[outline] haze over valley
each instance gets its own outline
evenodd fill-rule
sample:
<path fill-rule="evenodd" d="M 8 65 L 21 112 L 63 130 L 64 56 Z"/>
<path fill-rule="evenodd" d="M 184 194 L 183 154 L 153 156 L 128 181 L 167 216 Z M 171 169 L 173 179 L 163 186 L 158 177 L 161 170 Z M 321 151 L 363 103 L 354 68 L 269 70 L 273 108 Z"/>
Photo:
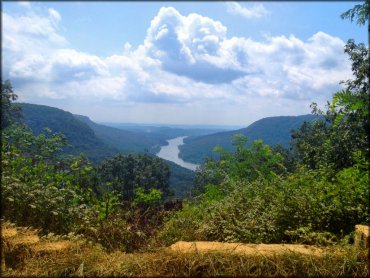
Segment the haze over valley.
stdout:
<path fill-rule="evenodd" d="M 46 126 L 53 132 L 65 134 L 70 146 L 65 149 L 64 153 L 77 155 L 84 152 L 95 164 L 119 152 L 128 154 L 143 153 L 153 154 L 170 162 L 172 187 L 177 188 L 178 183 L 187 183 L 188 188 L 182 188 L 183 192 L 178 191 L 179 196 L 183 196 L 192 184 L 194 175 L 193 171 L 208 158 L 217 157 L 213 149 L 216 145 L 232 151 L 232 136 L 236 134 L 244 134 L 253 140 L 261 139 L 273 146 L 279 144 L 289 149 L 290 136 L 292 130 L 299 127 L 305 121 L 313 121 L 316 117 L 311 115 L 299 116 L 266 118 L 256 122 L 244 129 L 228 130 L 223 127 L 211 126 L 205 127 L 193 126 L 173 126 L 121 124 L 116 123 L 109 126 L 94 122 L 86 116 L 78 115 L 56 108 L 43 105 L 20 103 L 23 115 L 23 120 L 32 130 L 36 134 L 41 134 Z"/>
<path fill-rule="evenodd" d="M 370 0 L 360 2 L 300 1 L 240 1 L 173 1 L 81 1 L 2 1 L 1 172 L 1 227 L 2 259 L 1 272 L 4 277 L 42 277 L 46 276 L 97 277 L 115 276 L 122 277 L 240 277 L 312 277 L 369 277 L 369 199 L 370 131 L 369 102 Z"/>

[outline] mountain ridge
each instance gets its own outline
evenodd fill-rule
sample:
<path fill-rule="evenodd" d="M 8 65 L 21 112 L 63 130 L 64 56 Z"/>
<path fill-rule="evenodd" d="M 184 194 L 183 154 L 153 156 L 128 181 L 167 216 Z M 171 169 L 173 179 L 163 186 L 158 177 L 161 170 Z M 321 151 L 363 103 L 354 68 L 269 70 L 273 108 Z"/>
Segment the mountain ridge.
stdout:
<path fill-rule="evenodd" d="M 185 161 L 198 164 L 204 162 L 206 158 L 211 157 L 215 158 L 216 154 L 212 151 L 215 146 L 220 146 L 230 151 L 234 150 L 232 143 L 232 136 L 236 134 L 242 134 L 248 137 L 248 144 L 251 144 L 255 140 L 262 139 L 264 143 L 272 146 L 280 144 L 285 147 L 289 147 L 291 136 L 291 130 L 298 128 L 305 121 L 312 122 L 320 116 L 311 115 L 311 114 L 292 116 L 281 116 L 267 117 L 256 121 L 244 128 L 232 131 L 221 132 L 213 134 L 197 137 L 189 137 L 184 140 L 185 144 L 180 146 L 180 152 L 179 156 Z"/>
<path fill-rule="evenodd" d="M 18 103 L 22 110 L 24 123 L 36 134 L 42 133 L 44 128 L 48 128 L 54 133 L 60 133 L 65 135 L 70 146 L 65 150 L 64 154 L 78 155 L 83 152 L 93 163 L 97 163 L 120 152 L 131 153 L 146 153 L 145 147 L 150 147 L 149 143 L 157 142 L 158 140 L 145 138 L 144 134 L 136 134 L 129 131 L 125 131 L 97 124 L 88 117 L 81 115 L 76 115 L 58 108 L 42 105 L 23 103 Z M 186 193 L 191 186 L 195 173 L 172 162 L 165 161 L 170 168 L 170 186 L 177 198 L 181 198 L 185 197 Z M 131 149 L 127 149 L 127 140 L 122 140 L 129 137 L 131 144 L 135 140 L 142 140 Z M 136 152 L 134 147 L 140 148 Z"/>
<path fill-rule="evenodd" d="M 77 155 L 83 152 L 94 162 L 97 162 L 115 153 L 117 151 L 97 138 L 93 130 L 85 123 L 75 118 L 72 113 L 61 109 L 44 105 L 31 104 L 27 103 L 19 103 L 23 116 L 24 123 L 36 134 L 42 133 L 45 127 L 51 129 L 53 133 L 61 133 L 65 135 L 70 146 L 66 148 L 65 153 L 68 154 Z"/>

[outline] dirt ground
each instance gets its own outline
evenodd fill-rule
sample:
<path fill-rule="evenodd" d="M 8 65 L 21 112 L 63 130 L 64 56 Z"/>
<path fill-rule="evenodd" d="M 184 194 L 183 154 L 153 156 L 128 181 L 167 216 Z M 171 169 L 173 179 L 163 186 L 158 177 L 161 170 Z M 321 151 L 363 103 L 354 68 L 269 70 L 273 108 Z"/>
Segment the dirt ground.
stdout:
<path fill-rule="evenodd" d="M 154 252 L 140 253 L 127 253 L 119 251 L 108 253 L 98 246 L 86 242 L 63 240 L 58 238 L 52 239 L 40 238 L 36 230 L 8 225 L 2 225 L 1 250 L 1 270 L 4 277 L 75 276 L 93 276 L 132 276 L 136 277 L 169 276 L 197 276 L 205 274 L 205 276 L 236 276 L 260 271 L 260 273 L 270 275 L 271 269 L 280 275 L 295 276 L 303 274 L 307 276 L 320 276 L 330 274 L 334 277 L 343 276 L 342 267 L 348 276 L 368 277 L 368 268 L 363 256 L 354 249 L 341 256 L 343 251 L 336 248 L 329 248 L 296 244 L 252 244 L 209 242 L 188 242 L 180 241 L 168 247 L 159 249 Z M 358 262 L 353 269 L 353 261 Z M 294 256 L 294 254 L 302 254 L 303 256 Z M 243 255 L 239 257 L 227 255 Z M 326 254 L 335 255 L 326 257 Z M 314 266 L 314 272 L 310 271 Z"/>
<path fill-rule="evenodd" d="M 231 253 L 249 255 L 270 255 L 279 254 L 287 252 L 293 252 L 308 255 L 320 255 L 325 252 L 324 248 L 314 246 L 298 244 L 251 244 L 233 243 L 211 242 L 203 241 L 191 242 L 179 241 L 167 248 L 170 251 L 183 253 L 200 252 L 216 252 Z M 41 253 L 59 251 L 69 248 L 72 242 L 65 240 L 61 240 L 53 241 L 40 239 L 35 231 L 27 229 L 6 226 L 2 228 L 2 238 L 8 245 L 13 247 L 22 245 L 28 247 L 33 252 L 43 252 Z"/>
<path fill-rule="evenodd" d="M 313 246 L 298 244 L 252 244 L 232 243 L 210 242 L 201 241 L 193 242 L 189 242 L 179 241 L 169 247 L 171 251 L 184 253 L 197 252 L 216 252 L 231 253 L 249 255 L 272 255 L 281 254 L 287 252 L 293 252 L 308 255 L 320 255 L 325 252 L 323 248 Z"/>
<path fill-rule="evenodd" d="M 44 239 L 40 239 L 35 230 L 24 228 L 17 227 L 17 228 L 5 225 L 3 225 L 1 234 L 3 243 L 5 244 L 4 248 L 11 249 L 16 247 L 23 246 L 27 248 L 32 252 L 44 252 L 59 251 L 70 247 L 70 242 L 66 240 L 62 240 L 52 241 Z"/>

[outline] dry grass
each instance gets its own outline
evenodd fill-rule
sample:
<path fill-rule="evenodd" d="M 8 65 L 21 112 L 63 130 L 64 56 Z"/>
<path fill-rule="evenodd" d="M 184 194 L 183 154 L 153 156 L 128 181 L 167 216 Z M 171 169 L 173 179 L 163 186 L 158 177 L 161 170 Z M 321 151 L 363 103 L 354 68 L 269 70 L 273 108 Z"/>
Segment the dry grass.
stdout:
<path fill-rule="evenodd" d="M 135 253 L 129 254 L 117 251 L 110 254 L 97 245 L 81 241 L 49 241 L 42 239 L 37 243 L 12 245 L 7 237 L 2 239 L 8 246 L 4 249 L 7 265 L 2 272 L 3 277 L 21 276 L 28 277 L 33 276 L 37 277 L 44 276 L 133 276 L 137 277 L 170 276 L 265 276 L 273 277 L 280 276 L 288 277 L 293 276 L 305 277 L 312 276 L 321 276 L 336 277 L 340 276 L 367 277 L 369 273 L 367 253 L 349 246 L 340 248 L 336 247 L 329 248 L 320 255 L 305 254 L 289 251 L 266 255 L 262 253 L 250 253 L 246 254 L 214 251 L 198 252 L 177 252 L 167 248 L 159 249 L 155 252 L 147 253 Z"/>
<path fill-rule="evenodd" d="M 228 254 L 215 252 L 207 253 L 180 253 L 162 250 L 152 253 L 138 253 L 128 254 L 120 252 L 106 253 L 97 246 L 93 246 L 86 244 L 75 244 L 72 248 L 59 252 L 44 254 L 36 254 L 26 259 L 20 268 L 7 269 L 3 272 L 4 276 L 111 276 L 133 276 L 137 277 L 154 276 L 275 276 L 300 276 L 323 276 L 336 277 L 340 276 L 365 277 L 369 275 L 368 262 L 364 254 L 352 248 L 346 250 L 339 255 L 335 252 L 329 253 L 322 257 L 305 255 L 294 253 L 288 253 L 272 256 Z"/>
<path fill-rule="evenodd" d="M 319 247 L 310 245 L 296 244 L 254 244 L 232 243 L 217 242 L 203 241 L 199 241 L 189 242 L 179 241 L 169 247 L 171 250 L 176 251 L 181 253 L 202 252 L 212 252 L 216 251 L 222 253 L 230 254 L 251 255 L 257 255 L 272 256 L 287 253 L 294 253 L 306 255 L 311 255 L 322 256 L 329 250 L 324 247 Z"/>

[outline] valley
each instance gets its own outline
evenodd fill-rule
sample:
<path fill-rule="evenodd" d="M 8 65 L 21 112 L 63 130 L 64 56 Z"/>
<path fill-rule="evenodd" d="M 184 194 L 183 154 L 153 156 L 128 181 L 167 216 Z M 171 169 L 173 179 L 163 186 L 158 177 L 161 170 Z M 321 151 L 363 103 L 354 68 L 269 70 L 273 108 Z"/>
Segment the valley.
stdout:
<path fill-rule="evenodd" d="M 217 154 L 213 151 L 214 147 L 219 146 L 229 151 L 233 151 L 232 136 L 236 134 L 242 134 L 248 137 L 247 145 L 250 146 L 253 141 L 259 139 L 272 146 L 279 144 L 289 149 L 291 130 L 299 127 L 304 121 L 313 122 L 317 117 L 310 115 L 273 117 L 261 119 L 242 129 L 235 129 L 231 126 L 201 126 L 179 125 L 131 124 L 108 123 L 104 124 L 96 123 L 86 116 L 73 114 L 54 107 L 24 103 L 20 103 L 23 115 L 23 121 L 36 135 L 44 132 L 43 128 L 48 128 L 53 132 L 64 134 L 69 144 L 63 151 L 63 155 L 78 155 L 83 152 L 89 160 L 96 164 L 118 153 L 129 154 L 146 154 L 159 157 L 165 160 L 170 169 L 170 183 L 176 197 L 183 198 L 193 185 L 194 173 L 198 165 L 202 164 L 208 158 L 217 158 Z"/>
<path fill-rule="evenodd" d="M 365 34 L 370 35 L 370 0 L 358 2 L 322 3 L 318 1 L 300 3 L 206 2 L 118 2 L 6 1 L 2 2 L 3 45 L 1 100 L 1 277 L 370 277 L 370 222 L 369 205 L 370 189 L 369 46 Z M 347 20 L 354 24 L 347 26 L 341 20 Z"/>
<path fill-rule="evenodd" d="M 156 154 L 157 156 L 166 160 L 169 160 L 181 166 L 190 170 L 195 171 L 198 165 L 192 163 L 186 162 L 179 157 L 179 151 L 180 153 L 179 146 L 180 146 L 184 144 L 184 139 L 188 137 L 184 136 L 182 137 L 177 137 L 173 139 L 167 140 L 168 144 L 169 145 L 163 146 L 161 147 L 160 151 Z"/>
<path fill-rule="evenodd" d="M 185 161 L 197 164 L 202 164 L 208 157 L 217 158 L 217 154 L 213 150 L 215 146 L 220 146 L 229 151 L 234 151 L 235 149 L 232 144 L 232 139 L 233 135 L 240 134 L 246 135 L 248 139 L 247 144 L 249 146 L 254 142 L 252 141 L 261 139 L 264 143 L 271 146 L 280 145 L 288 149 L 290 148 L 291 135 L 291 131 L 298 128 L 305 122 L 312 122 L 320 117 L 312 115 L 302 115 L 300 116 L 281 116 L 264 118 L 255 122 L 244 128 L 236 130 L 220 132 L 201 136 L 190 136 L 184 140 L 184 144 L 180 146 L 180 152 L 179 156 Z"/>

